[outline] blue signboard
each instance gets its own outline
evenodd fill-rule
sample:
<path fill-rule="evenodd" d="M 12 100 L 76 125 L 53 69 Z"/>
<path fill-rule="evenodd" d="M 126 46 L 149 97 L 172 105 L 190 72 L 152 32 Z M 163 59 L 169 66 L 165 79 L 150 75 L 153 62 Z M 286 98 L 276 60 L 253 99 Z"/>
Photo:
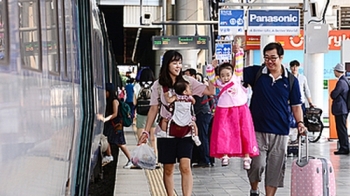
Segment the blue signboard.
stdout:
<path fill-rule="evenodd" d="M 216 51 L 215 56 L 216 54 L 216 59 L 218 59 L 220 63 L 223 62 L 227 62 L 231 60 L 232 60 L 232 44 L 230 43 L 217 43 L 215 46 L 216 49 L 214 50 Z"/>
<path fill-rule="evenodd" d="M 290 9 L 288 10 L 248 10 L 248 25 L 247 34 L 250 35 L 300 35 L 300 11 L 297 9 Z"/>
<path fill-rule="evenodd" d="M 221 35 L 243 35 L 245 34 L 244 27 L 244 10 L 239 10 L 235 9 L 229 10 L 231 9 L 220 9 L 219 12 L 219 17 L 218 34 Z"/>

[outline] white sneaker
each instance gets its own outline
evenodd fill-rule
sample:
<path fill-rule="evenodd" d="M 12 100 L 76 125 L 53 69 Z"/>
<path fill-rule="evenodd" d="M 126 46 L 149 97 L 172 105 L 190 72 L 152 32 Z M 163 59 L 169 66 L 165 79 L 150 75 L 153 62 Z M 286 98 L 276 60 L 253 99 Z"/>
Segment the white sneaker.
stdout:
<path fill-rule="evenodd" d="M 249 170 L 251 166 L 250 167 L 252 159 L 249 157 L 245 157 L 243 160 L 243 167 L 245 170 Z"/>
<path fill-rule="evenodd" d="M 103 166 L 113 161 L 114 160 L 113 156 L 109 155 L 111 156 L 105 156 L 102 160 L 102 166 Z"/>
<path fill-rule="evenodd" d="M 123 166 L 124 169 L 130 169 L 133 165 L 133 164 L 130 159 L 126 164 L 126 165 Z"/>
<path fill-rule="evenodd" d="M 196 146 L 200 146 L 201 144 L 201 142 L 198 136 L 192 136 L 193 141 L 195 142 Z"/>
<path fill-rule="evenodd" d="M 224 156 L 223 158 L 222 156 L 221 162 L 223 167 L 230 165 L 229 164 L 229 157 L 228 156 Z"/>

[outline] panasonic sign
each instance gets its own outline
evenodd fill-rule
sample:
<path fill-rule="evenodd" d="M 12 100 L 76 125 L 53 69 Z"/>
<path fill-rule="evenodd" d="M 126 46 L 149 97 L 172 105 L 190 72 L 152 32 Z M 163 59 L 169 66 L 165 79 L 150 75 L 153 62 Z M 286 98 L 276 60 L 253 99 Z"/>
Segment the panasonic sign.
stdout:
<path fill-rule="evenodd" d="M 287 22 L 297 22 L 299 21 L 297 16 L 293 16 L 291 13 L 289 16 L 259 16 L 255 14 L 251 14 L 249 19 L 250 21 L 261 22 L 268 22 L 266 23 L 275 22 L 282 22 L 286 23 Z"/>
<path fill-rule="evenodd" d="M 289 9 L 287 10 L 248 10 L 248 23 L 247 34 L 250 35 L 298 35 L 300 32 L 300 14 L 298 9 Z"/>

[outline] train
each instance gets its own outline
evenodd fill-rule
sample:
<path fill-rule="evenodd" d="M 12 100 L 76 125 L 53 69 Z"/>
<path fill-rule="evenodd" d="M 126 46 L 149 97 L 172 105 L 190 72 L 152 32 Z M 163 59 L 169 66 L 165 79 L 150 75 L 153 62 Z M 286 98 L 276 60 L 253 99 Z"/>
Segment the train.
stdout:
<path fill-rule="evenodd" d="M 89 182 L 94 170 L 99 163 L 100 149 L 100 140 L 103 129 L 103 123 L 96 118 L 96 114 L 104 114 L 106 102 L 105 95 L 105 82 L 113 82 L 116 86 L 121 85 L 121 81 L 117 66 L 109 42 L 103 16 L 95 0 L 0 0 L 0 133 L 0 195 L 37 195 L 87 195 Z"/>

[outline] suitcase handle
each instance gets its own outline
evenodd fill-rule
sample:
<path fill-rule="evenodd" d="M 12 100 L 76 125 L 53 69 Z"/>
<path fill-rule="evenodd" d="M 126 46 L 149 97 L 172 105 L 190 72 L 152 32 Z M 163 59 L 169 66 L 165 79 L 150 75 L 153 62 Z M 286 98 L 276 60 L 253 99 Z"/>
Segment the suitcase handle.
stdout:
<path fill-rule="evenodd" d="M 299 147 L 298 154 L 297 163 L 299 166 L 303 166 L 307 164 L 309 160 L 309 154 L 308 147 L 309 143 L 308 138 L 308 132 L 309 131 L 305 130 L 305 138 L 306 136 L 305 141 L 306 139 L 305 144 L 305 152 L 306 156 L 304 157 L 302 157 L 302 135 L 299 135 L 298 142 L 298 149 Z"/>

